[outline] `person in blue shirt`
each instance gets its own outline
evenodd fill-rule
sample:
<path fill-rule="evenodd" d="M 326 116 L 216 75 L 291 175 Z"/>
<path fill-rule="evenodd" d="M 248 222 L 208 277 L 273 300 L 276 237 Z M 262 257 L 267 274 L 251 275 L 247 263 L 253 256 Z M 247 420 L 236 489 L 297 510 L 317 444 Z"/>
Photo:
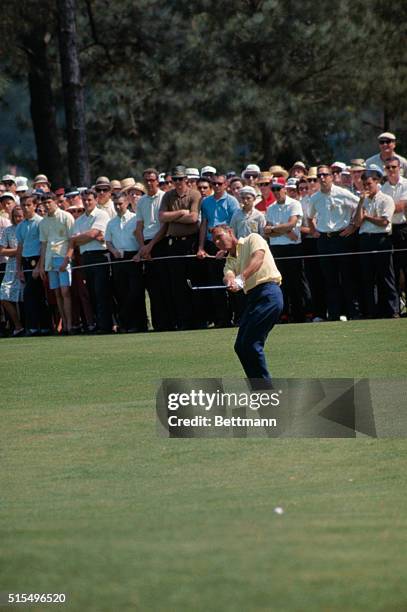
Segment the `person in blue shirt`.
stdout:
<path fill-rule="evenodd" d="M 26 334 L 30 336 L 35 335 L 48 335 L 51 330 L 51 319 L 46 302 L 44 286 L 39 274 L 39 265 L 41 246 L 39 235 L 39 225 L 44 219 L 35 212 L 35 200 L 30 194 L 21 198 L 21 205 L 24 215 L 24 220 L 17 227 L 16 232 L 17 244 L 18 242 L 16 257 L 17 272 L 21 280 L 25 282 L 24 289 L 24 306 Z"/>
<path fill-rule="evenodd" d="M 230 225 L 231 218 L 236 211 L 240 209 L 237 199 L 226 191 L 228 184 L 226 176 L 218 173 L 212 180 L 214 194 L 203 198 L 201 205 L 201 221 L 199 237 L 199 246 L 197 254 L 198 259 L 204 259 L 208 256 L 215 256 L 219 250 L 212 240 L 211 229 L 222 224 Z M 231 323 L 231 310 L 229 306 L 227 292 L 211 291 L 208 315 L 208 322 L 213 322 L 216 327 L 228 327 Z M 223 259 L 210 259 L 205 262 L 202 280 L 211 285 L 221 285 L 223 277 Z"/>

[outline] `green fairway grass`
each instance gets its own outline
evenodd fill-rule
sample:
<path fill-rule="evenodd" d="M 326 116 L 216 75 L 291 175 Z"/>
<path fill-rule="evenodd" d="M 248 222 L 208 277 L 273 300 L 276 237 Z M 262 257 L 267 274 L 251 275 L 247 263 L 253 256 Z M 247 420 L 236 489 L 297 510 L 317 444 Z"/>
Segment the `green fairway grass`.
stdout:
<path fill-rule="evenodd" d="M 405 439 L 165 439 L 156 434 L 155 395 L 161 378 L 239 377 L 243 374 L 233 350 L 234 329 L 174 333 L 0 340 L 1 416 L 0 528 L 1 552 L 0 592 L 66 593 L 68 602 L 58 608 L 80 612 L 153 611 L 196 612 L 407 611 L 407 444 Z M 388 320 L 276 326 L 267 343 L 268 360 L 274 377 L 405 377 L 407 358 L 407 320 Z M 23 609 L 44 610 L 56 607 L 43 605 Z M 285 510 L 281 516 L 272 511 L 278 505 Z"/>

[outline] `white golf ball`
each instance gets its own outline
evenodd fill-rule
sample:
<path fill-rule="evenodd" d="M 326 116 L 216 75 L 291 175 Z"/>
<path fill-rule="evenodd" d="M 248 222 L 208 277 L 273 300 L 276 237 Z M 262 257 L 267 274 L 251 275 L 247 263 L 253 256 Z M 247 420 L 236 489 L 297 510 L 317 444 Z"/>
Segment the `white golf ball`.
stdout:
<path fill-rule="evenodd" d="M 274 508 L 274 513 L 281 515 L 285 512 L 284 511 L 283 508 L 278 506 Z"/>

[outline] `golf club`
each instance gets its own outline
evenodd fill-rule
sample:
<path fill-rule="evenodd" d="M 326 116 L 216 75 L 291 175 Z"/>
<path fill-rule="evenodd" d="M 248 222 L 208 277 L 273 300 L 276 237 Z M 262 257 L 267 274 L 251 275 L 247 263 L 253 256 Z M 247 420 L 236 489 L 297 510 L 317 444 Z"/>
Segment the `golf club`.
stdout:
<path fill-rule="evenodd" d="M 222 289 L 225 290 L 227 289 L 225 285 L 202 286 L 193 286 L 191 280 L 187 278 L 187 283 L 189 288 L 194 291 L 203 290 L 218 290 Z"/>

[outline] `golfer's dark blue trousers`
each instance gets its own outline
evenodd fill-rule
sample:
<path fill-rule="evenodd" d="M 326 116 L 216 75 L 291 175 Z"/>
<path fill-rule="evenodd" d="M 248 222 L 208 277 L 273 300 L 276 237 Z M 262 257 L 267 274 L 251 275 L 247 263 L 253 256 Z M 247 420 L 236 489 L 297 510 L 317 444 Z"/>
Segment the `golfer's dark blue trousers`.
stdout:
<path fill-rule="evenodd" d="M 241 318 L 239 330 L 234 347 L 247 377 L 251 379 L 271 379 L 267 366 L 264 353 L 264 345 L 270 331 L 279 320 L 283 307 L 283 298 L 281 289 L 277 284 L 269 282 L 259 285 L 247 293 L 247 305 Z"/>

